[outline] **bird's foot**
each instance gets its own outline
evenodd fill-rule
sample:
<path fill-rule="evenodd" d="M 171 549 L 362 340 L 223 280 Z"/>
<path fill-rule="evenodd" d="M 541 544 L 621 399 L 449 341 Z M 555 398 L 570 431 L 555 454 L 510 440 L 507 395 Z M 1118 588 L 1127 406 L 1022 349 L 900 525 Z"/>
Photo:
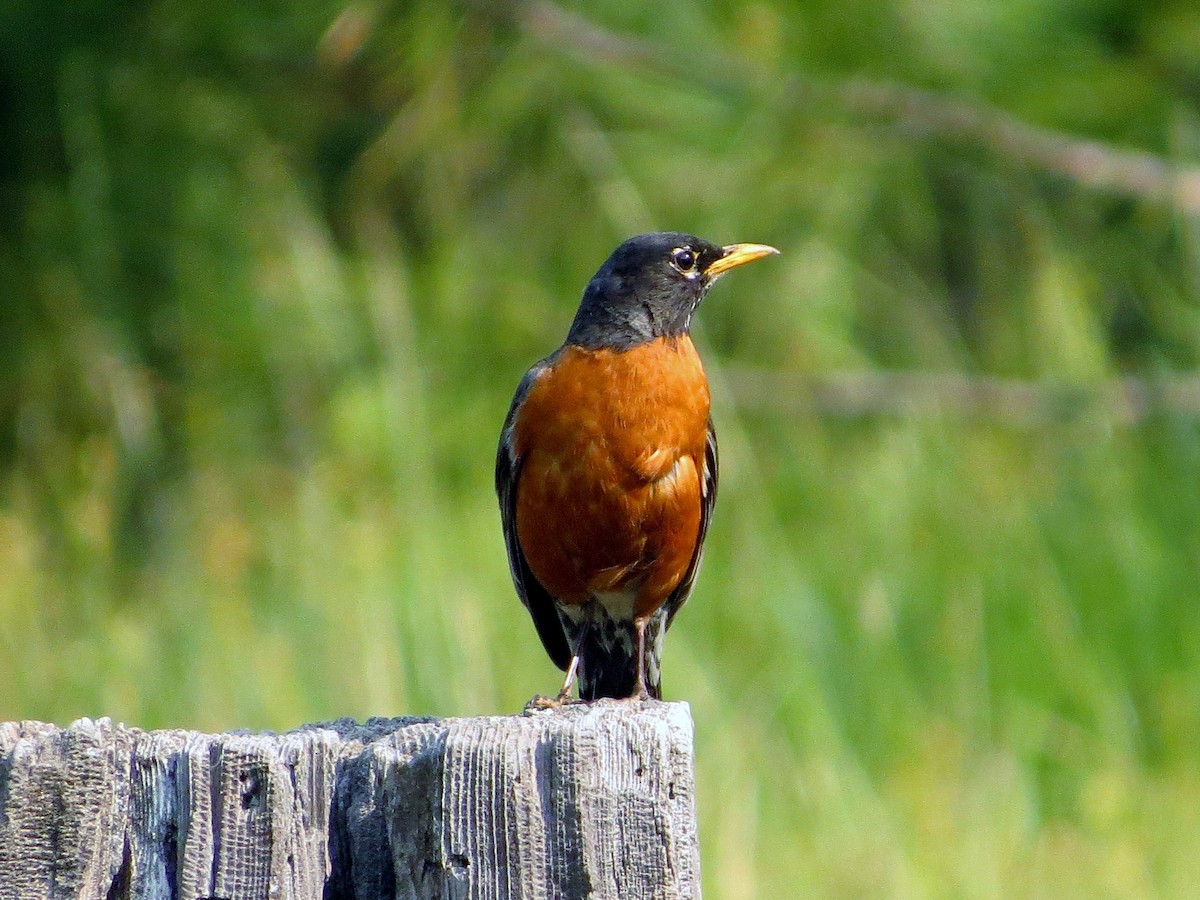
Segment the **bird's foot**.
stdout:
<path fill-rule="evenodd" d="M 557 709 L 579 701 L 573 700 L 569 693 L 561 692 L 554 697 L 550 697 L 543 695 L 536 695 L 527 702 L 524 708 L 524 712 L 540 711 L 552 709 Z"/>

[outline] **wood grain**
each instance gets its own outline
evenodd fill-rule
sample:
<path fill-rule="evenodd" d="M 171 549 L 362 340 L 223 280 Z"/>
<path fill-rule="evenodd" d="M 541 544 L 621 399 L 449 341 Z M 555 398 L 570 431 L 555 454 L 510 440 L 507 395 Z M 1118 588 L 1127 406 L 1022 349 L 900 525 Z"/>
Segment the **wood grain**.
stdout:
<path fill-rule="evenodd" d="M 142 730 L 84 718 L 65 728 L 34 722 L 0 723 L 0 899 L 17 898 L 232 898 L 323 898 L 331 900 L 406 898 L 689 898 L 700 896 L 692 765 L 692 725 L 686 704 L 600 702 L 519 716 L 460 719 L 374 719 L 362 724 L 347 720 L 308 726 L 282 735 Z"/>

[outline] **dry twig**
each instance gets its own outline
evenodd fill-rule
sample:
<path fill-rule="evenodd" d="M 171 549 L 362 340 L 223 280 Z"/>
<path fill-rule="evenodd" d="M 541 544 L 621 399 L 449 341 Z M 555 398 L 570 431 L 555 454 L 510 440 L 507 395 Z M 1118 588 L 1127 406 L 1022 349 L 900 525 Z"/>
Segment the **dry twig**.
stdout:
<path fill-rule="evenodd" d="M 1161 414 L 1200 417 L 1200 375 L 1176 375 L 1152 379 L 1128 377 L 1089 383 L 1019 380 L 967 375 L 959 373 L 871 372 L 815 376 L 764 370 L 726 369 L 724 375 L 737 405 L 745 410 L 797 414 L 812 412 L 826 416 L 851 417 L 874 415 L 954 415 L 1028 426 L 1038 426 L 1096 416 L 1114 424 L 1135 425 Z"/>
<path fill-rule="evenodd" d="M 795 74 L 788 78 L 781 93 L 774 83 L 770 93 L 780 93 L 794 107 L 810 112 L 825 109 L 890 123 L 939 138 L 977 146 L 1027 166 L 1070 179 L 1085 188 L 1173 205 L 1188 214 L 1200 213 L 1200 167 L 1180 164 L 1148 152 L 1117 147 L 1029 124 L 991 105 L 954 100 L 935 92 L 898 84 L 857 79 L 838 83 Z M 763 92 L 752 71 L 731 61 L 707 55 L 702 69 L 649 42 L 613 32 L 546 2 L 530 2 L 521 7 L 520 24 L 530 36 L 592 62 L 612 65 L 700 85 L 714 92 L 741 95 Z"/>

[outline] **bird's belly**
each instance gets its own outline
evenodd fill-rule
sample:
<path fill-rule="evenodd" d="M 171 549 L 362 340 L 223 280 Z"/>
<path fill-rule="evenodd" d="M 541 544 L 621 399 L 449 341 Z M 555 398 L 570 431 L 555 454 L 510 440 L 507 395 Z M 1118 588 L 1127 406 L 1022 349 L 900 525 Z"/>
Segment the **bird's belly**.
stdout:
<path fill-rule="evenodd" d="M 634 617 L 651 613 L 679 582 L 687 568 L 698 536 L 701 510 L 700 481 L 693 459 L 684 456 L 666 483 L 624 484 L 612 464 L 600 462 L 594 456 L 585 464 L 547 465 L 541 477 L 528 477 L 539 468 L 536 454 L 528 458 L 517 501 L 517 529 L 530 569 L 551 594 L 567 604 L 582 604 L 594 599 L 612 607 L 610 614 L 622 618 L 627 608 Z"/>
<path fill-rule="evenodd" d="M 563 604 L 613 601 L 611 613 L 624 612 L 630 601 L 615 599 L 630 596 L 634 617 L 651 614 L 680 582 L 690 562 L 700 532 L 702 471 L 708 407 L 708 389 L 689 342 L 682 359 L 650 360 L 594 356 L 558 365 L 552 381 L 535 385 L 526 402 L 530 434 L 517 436 L 523 460 L 517 498 L 516 523 L 520 542 L 534 576 Z M 655 381 L 632 370 L 641 363 L 655 375 Z"/>

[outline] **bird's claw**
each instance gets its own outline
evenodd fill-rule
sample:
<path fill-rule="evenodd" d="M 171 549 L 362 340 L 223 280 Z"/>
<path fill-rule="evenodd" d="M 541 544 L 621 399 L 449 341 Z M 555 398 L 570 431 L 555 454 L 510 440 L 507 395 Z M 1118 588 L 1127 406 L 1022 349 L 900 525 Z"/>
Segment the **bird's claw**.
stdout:
<path fill-rule="evenodd" d="M 550 697 L 543 695 L 536 695 L 527 702 L 524 708 L 524 712 L 542 711 L 552 709 L 557 709 L 576 702 L 567 694 L 561 692 L 554 697 Z"/>

